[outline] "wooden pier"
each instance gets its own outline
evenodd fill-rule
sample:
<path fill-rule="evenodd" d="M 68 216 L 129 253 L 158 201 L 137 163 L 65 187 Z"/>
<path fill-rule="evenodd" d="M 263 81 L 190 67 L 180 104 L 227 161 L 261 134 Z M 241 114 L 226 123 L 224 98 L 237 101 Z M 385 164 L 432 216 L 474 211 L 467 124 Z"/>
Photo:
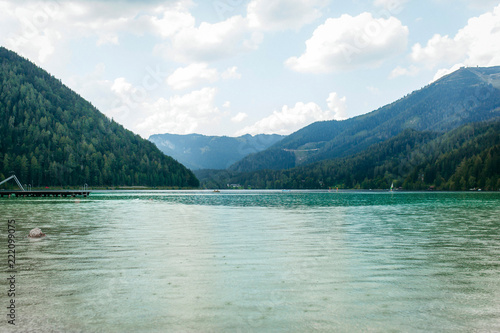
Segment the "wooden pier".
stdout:
<path fill-rule="evenodd" d="M 32 190 L 28 191 L 12 190 L 13 191 L 5 190 L 0 190 L 0 197 L 8 196 L 25 197 L 74 197 L 81 196 L 86 197 L 90 194 L 90 190 Z"/>

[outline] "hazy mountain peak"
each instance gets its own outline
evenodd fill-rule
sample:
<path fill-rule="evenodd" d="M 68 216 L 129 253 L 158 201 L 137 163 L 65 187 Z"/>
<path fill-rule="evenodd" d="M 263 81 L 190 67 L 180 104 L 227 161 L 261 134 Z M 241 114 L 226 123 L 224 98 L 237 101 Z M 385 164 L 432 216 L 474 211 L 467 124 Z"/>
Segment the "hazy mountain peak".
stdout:
<path fill-rule="evenodd" d="M 271 146 L 282 139 L 284 136 L 276 135 L 257 135 L 253 136 L 248 134 L 239 137 L 217 136 L 208 136 L 197 134 L 180 135 L 179 134 L 157 134 L 150 136 L 149 140 L 157 145 L 157 147 L 165 153 L 193 170 L 204 169 L 224 169 L 241 159 L 250 154 L 259 152 Z"/>

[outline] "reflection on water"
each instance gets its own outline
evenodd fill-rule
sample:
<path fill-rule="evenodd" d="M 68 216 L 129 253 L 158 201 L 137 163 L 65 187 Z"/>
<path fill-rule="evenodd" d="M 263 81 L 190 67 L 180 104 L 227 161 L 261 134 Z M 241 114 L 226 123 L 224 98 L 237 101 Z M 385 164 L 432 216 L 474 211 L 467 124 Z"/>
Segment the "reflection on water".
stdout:
<path fill-rule="evenodd" d="M 217 193 L 197 191 L 95 193 L 85 199 L 4 198 L 0 200 L 3 221 L 14 217 L 17 222 L 17 328 L 36 331 L 129 332 L 197 331 L 210 332 L 278 332 L 285 331 L 356 332 L 418 331 L 460 332 L 500 330 L 500 250 L 499 193 L 443 193 L 277 192 L 237 191 Z M 48 236 L 39 242 L 23 238 L 33 227 L 40 227 Z M 1 244 L 7 244 L 5 222 L 1 232 Z M 6 279 L 2 278 L 2 288 L 6 289 Z M 6 306 L 8 301 L 5 295 L 1 299 Z M 5 319 L 0 328 L 8 328 Z"/>

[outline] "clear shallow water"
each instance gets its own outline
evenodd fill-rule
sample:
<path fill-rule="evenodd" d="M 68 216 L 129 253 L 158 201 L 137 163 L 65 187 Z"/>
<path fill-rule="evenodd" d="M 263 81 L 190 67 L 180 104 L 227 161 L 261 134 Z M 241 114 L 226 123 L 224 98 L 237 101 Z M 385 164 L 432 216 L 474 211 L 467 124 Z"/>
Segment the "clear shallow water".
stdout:
<path fill-rule="evenodd" d="M 57 332 L 303 332 L 307 331 L 330 332 L 443 332 L 500 331 L 500 193 L 416 193 L 235 191 L 218 193 L 194 191 L 94 193 L 86 199 L 0 198 L 2 222 L 0 243 L 4 250 L 1 289 L 7 290 L 7 218 L 17 220 L 16 267 L 16 327 L 18 331 Z M 39 242 L 24 238 L 33 227 L 40 227 L 48 236 Z M 1 308 L 8 306 L 8 297 L 2 291 Z M 1 331 L 11 328 L 2 314 Z"/>

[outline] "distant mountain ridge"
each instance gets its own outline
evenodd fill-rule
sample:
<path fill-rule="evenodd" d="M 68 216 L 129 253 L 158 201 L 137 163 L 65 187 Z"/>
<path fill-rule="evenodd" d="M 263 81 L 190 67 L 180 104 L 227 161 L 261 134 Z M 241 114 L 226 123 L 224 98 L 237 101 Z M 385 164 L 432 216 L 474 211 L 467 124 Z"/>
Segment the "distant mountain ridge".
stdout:
<path fill-rule="evenodd" d="M 0 46 L 0 181 L 14 172 L 21 181 L 34 187 L 57 186 L 65 187 L 70 186 L 141 186 L 198 187 L 199 182 L 192 172 L 170 157 L 164 155 L 154 144 L 127 130 L 101 113 L 92 105 L 48 73 L 15 53 Z"/>
<path fill-rule="evenodd" d="M 161 151 L 175 159 L 192 170 L 207 169 L 225 169 L 250 154 L 259 152 L 282 140 L 284 136 L 274 134 L 270 135 L 263 134 L 254 136 L 246 135 L 238 137 L 216 136 L 208 136 L 197 134 L 180 135 L 179 134 L 156 134 L 149 137 L 149 141 L 153 142 Z"/>
<path fill-rule="evenodd" d="M 246 172 L 265 169 L 281 170 L 309 164 L 318 161 L 351 155 L 362 151 L 372 145 L 394 137 L 406 129 L 443 132 L 451 130 L 465 124 L 500 118 L 500 67 L 488 68 L 462 68 L 455 72 L 446 76 L 427 86 L 406 96 L 395 102 L 363 115 L 342 121 L 326 121 L 314 123 L 290 135 L 262 152 L 250 155 L 230 167 L 230 171 Z"/>

